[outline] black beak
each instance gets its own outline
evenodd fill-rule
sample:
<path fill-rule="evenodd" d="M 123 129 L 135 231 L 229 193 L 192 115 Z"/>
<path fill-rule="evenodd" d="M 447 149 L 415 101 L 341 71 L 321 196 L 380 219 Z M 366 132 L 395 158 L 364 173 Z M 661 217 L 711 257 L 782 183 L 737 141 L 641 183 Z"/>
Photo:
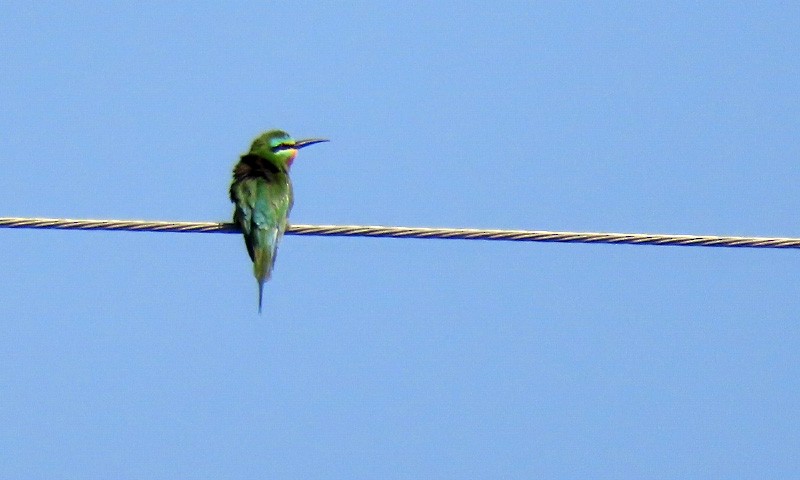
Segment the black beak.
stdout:
<path fill-rule="evenodd" d="M 302 140 L 297 140 L 293 146 L 295 149 L 299 149 L 315 144 L 330 141 L 327 139 L 306 139 Z"/>

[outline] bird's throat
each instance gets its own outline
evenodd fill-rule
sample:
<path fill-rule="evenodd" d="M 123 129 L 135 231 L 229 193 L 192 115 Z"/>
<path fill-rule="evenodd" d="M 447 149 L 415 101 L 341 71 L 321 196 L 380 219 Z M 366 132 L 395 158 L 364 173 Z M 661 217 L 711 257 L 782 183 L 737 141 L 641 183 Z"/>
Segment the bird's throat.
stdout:
<path fill-rule="evenodd" d="M 291 150 L 291 152 L 286 161 L 287 167 L 291 167 L 297 155 L 298 150 L 294 149 L 296 150 Z"/>

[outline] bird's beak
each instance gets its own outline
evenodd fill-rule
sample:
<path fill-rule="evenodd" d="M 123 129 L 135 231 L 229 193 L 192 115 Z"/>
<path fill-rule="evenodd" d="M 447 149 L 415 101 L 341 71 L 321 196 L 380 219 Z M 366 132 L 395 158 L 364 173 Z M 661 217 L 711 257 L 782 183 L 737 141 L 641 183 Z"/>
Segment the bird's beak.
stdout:
<path fill-rule="evenodd" d="M 295 149 L 299 149 L 315 144 L 330 141 L 327 139 L 305 139 L 303 140 L 299 140 L 295 142 L 294 147 Z"/>

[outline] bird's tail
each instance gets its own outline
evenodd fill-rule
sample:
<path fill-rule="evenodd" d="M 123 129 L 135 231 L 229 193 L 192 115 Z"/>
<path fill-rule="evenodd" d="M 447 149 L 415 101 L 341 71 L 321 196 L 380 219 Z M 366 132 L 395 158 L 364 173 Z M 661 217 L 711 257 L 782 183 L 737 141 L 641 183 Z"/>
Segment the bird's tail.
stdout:
<path fill-rule="evenodd" d="M 264 286 L 265 280 L 261 279 L 258 279 L 258 311 L 260 315 L 262 311 L 263 290 Z"/>
<path fill-rule="evenodd" d="M 256 278 L 258 286 L 258 310 L 261 315 L 262 308 L 264 283 L 269 279 L 272 267 L 272 256 L 270 250 L 256 249 L 254 263 L 254 274 Z"/>
<path fill-rule="evenodd" d="M 266 230 L 260 230 L 255 234 L 263 237 L 258 239 L 259 241 L 255 243 L 253 250 L 254 255 L 253 259 L 254 275 L 258 283 L 259 294 L 258 295 L 258 301 L 259 313 L 261 313 L 262 308 L 263 292 L 264 284 L 270 278 L 275 258 L 277 247 L 277 239 L 278 233 L 277 229 L 270 229 Z"/>

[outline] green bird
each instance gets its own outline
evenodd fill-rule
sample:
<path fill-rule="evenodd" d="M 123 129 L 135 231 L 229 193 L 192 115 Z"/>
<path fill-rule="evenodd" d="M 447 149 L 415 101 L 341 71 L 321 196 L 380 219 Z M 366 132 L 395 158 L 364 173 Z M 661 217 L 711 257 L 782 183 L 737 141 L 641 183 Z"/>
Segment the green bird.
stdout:
<path fill-rule="evenodd" d="M 264 284 L 270 277 L 276 257 L 278 243 L 286 229 L 288 216 L 293 205 L 293 192 L 289 172 L 299 149 L 315 144 L 328 141 L 327 139 L 316 139 L 294 140 L 286 131 L 272 130 L 261 135 L 254 140 L 249 152 L 241 157 L 233 171 L 233 179 L 230 189 L 230 197 L 235 206 L 233 219 L 243 232 L 248 253 L 253 263 L 253 269 L 258 285 L 258 308 L 261 313 Z"/>

